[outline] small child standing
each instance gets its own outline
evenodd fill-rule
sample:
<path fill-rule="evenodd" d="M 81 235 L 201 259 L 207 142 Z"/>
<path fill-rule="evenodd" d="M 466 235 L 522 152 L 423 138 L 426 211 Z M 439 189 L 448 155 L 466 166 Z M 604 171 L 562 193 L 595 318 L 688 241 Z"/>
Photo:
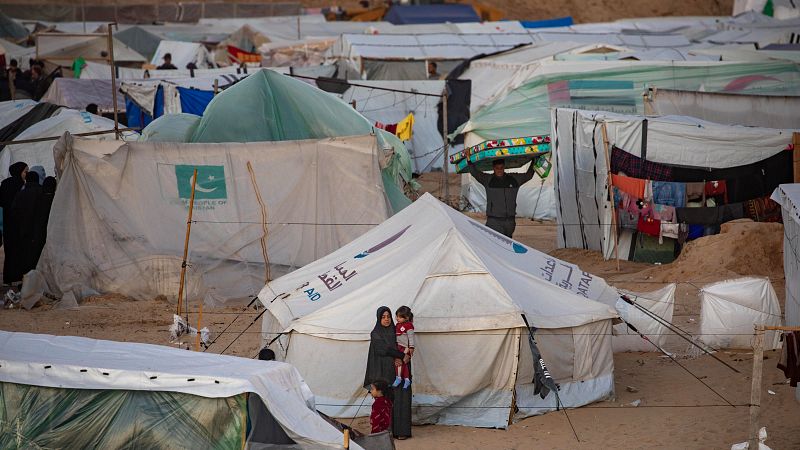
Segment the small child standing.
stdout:
<path fill-rule="evenodd" d="M 388 391 L 388 382 L 384 380 L 376 380 L 370 386 L 370 393 L 374 400 L 370 417 L 371 433 L 377 433 L 391 429 L 392 419 L 392 414 L 393 402 L 385 395 Z"/>
<path fill-rule="evenodd" d="M 396 310 L 396 332 L 397 348 L 411 358 L 415 349 L 414 337 L 413 314 L 408 306 L 402 306 Z M 411 383 L 410 368 L 409 363 L 405 362 L 397 367 L 396 378 L 392 386 L 397 387 L 403 382 L 403 389 L 408 389 Z"/>

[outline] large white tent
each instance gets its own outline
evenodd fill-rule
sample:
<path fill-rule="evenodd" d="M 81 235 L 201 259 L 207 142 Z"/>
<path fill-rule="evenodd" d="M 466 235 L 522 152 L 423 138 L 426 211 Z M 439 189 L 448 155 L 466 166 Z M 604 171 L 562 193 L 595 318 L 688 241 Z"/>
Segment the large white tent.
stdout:
<path fill-rule="evenodd" d="M 515 397 L 519 418 L 554 410 L 557 402 L 553 393 L 543 399 L 533 393 L 533 366 L 523 314 L 527 317 L 552 376 L 561 387 L 558 395 L 565 406 L 576 407 L 610 397 L 614 393 L 611 325 L 617 314 L 612 307 L 619 294 L 602 280 L 574 266 L 508 239 L 427 195 L 341 249 L 267 285 L 258 297 L 268 310 L 263 319 L 264 338 L 282 359 L 295 365 L 318 396 L 320 411 L 337 416 L 352 416 L 365 393 L 362 386 L 370 331 L 375 324 L 375 311 L 383 304 L 393 309 L 406 304 L 414 311 L 417 344 L 413 362 L 414 422 L 506 428 Z M 330 355 L 336 354 L 336 364 L 331 364 Z"/>
<path fill-rule="evenodd" d="M 789 148 L 792 142 L 792 130 L 723 125 L 683 116 L 648 117 L 561 108 L 552 110 L 552 133 L 554 158 L 558 230 L 557 235 L 559 247 L 582 248 L 602 251 L 606 258 L 612 257 L 615 240 L 612 233 L 611 206 L 608 197 L 608 166 L 603 145 L 602 128 L 606 128 L 610 144 L 638 157 L 646 156 L 647 161 L 693 168 L 720 169 L 747 165 L 762 161 Z M 619 249 L 620 258 L 626 258 L 624 249 Z M 626 241 L 620 239 L 620 246 Z"/>
<path fill-rule="evenodd" d="M 0 102 L 0 128 L 3 128 L 20 118 L 29 112 L 37 103 L 36 101 L 29 99 L 23 99 L 19 100 L 15 100 Z"/>
<path fill-rule="evenodd" d="M 255 426 L 251 398 L 256 395 L 279 427 L 297 445 L 290 448 L 317 449 L 343 449 L 343 435 L 316 412 L 314 396 L 295 368 L 288 364 L 184 350 L 155 345 L 98 340 L 78 337 L 6 332 L 0 330 L 0 397 L 26 391 L 25 404 L 7 398 L 4 420 L 12 420 L 25 430 L 25 447 L 48 448 L 47 442 L 96 444 L 113 446 L 121 438 L 127 437 L 126 445 L 133 441 L 154 443 L 147 437 L 167 431 L 170 435 L 159 442 L 163 445 L 221 445 L 210 436 L 228 427 L 239 434 L 225 436 L 225 442 L 260 449 L 246 434 L 248 420 Z M 96 393 L 124 392 L 130 395 L 116 398 L 114 403 L 96 409 Z M 149 402 L 136 400 L 138 392 L 158 396 L 150 408 L 142 408 Z M 63 425 L 67 421 L 80 424 L 100 433 L 81 436 L 87 429 Z M 224 399 L 219 410 L 208 411 L 208 406 L 220 404 L 201 399 Z M 180 414 L 197 413 L 193 420 L 180 420 Z M 191 439 L 205 431 L 207 426 L 209 435 L 195 441 Z M 187 396 L 163 397 L 165 393 L 191 394 Z M 54 411 L 53 405 L 63 401 L 64 407 Z M 246 402 L 236 398 L 243 394 L 251 396 Z M 137 425 L 148 429 L 130 430 Z M 115 431 L 126 432 L 121 436 L 113 435 Z M 52 417 L 60 418 L 63 422 L 52 421 Z M 168 430 L 160 429 L 166 424 L 170 425 Z M 350 448 L 361 448 L 352 442 Z M 36 412 L 40 406 L 45 413 Z M 217 416 L 206 416 L 213 411 Z M 31 408 L 18 408 L 23 404 Z"/>
<path fill-rule="evenodd" d="M 9 144 L 0 153 L 0 176 L 7 178 L 9 165 L 22 160 L 30 167 L 37 165 L 43 166 L 48 176 L 55 174 L 55 167 L 53 150 L 58 138 L 66 132 L 74 134 L 98 132 L 103 131 L 108 133 L 87 136 L 86 139 L 99 140 L 115 140 L 114 121 L 88 112 L 62 108 L 57 114 L 32 125 L 15 137 L 13 141 L 21 141 L 42 138 L 54 138 L 50 140 L 21 144 Z M 138 139 L 138 134 L 131 131 L 121 132 L 124 140 L 134 140 Z"/>
<path fill-rule="evenodd" d="M 335 250 L 385 220 L 391 212 L 381 179 L 379 163 L 382 159 L 375 135 L 280 142 L 198 144 L 144 142 L 96 141 L 65 136 L 54 151 L 61 176 L 51 215 L 60 219 L 49 223 L 47 241 L 36 271 L 28 276 L 46 280 L 48 290 L 58 296 L 72 294 L 78 299 L 94 292 L 115 292 L 140 300 L 162 295 L 173 299 L 177 296 L 194 167 L 198 169 L 186 286 L 189 299 L 204 299 L 209 303 L 246 299 L 257 294 L 267 280 L 304 265 Z"/>
<path fill-rule="evenodd" d="M 784 228 L 784 262 L 786 297 L 784 309 L 786 326 L 800 326 L 800 183 L 780 185 L 772 195 L 772 199 L 781 205 Z"/>
<path fill-rule="evenodd" d="M 179 69 L 186 69 L 188 64 L 194 63 L 198 69 L 207 69 L 212 59 L 208 51 L 204 45 L 200 43 L 162 40 L 156 49 L 151 59 L 151 64 L 158 66 L 163 64 L 165 55 L 170 53 L 172 60 L 172 64 Z"/>

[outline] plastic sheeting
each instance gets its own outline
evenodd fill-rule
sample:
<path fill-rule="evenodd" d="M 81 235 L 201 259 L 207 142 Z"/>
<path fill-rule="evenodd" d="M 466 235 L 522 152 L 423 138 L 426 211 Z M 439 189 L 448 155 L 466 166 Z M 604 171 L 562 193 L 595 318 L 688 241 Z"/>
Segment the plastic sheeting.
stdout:
<path fill-rule="evenodd" d="M 268 310 L 262 325 L 265 342 L 271 342 L 278 332 L 288 332 L 270 346 L 288 362 L 295 364 L 323 403 L 340 406 L 327 406 L 323 411 L 342 416 L 355 414 L 355 408 L 341 405 L 358 405 L 361 396 L 369 334 L 375 322 L 374 311 L 383 304 L 393 309 L 406 304 L 414 311 L 417 343 L 413 366 L 414 412 L 416 422 L 505 428 L 508 422 L 513 386 L 532 380 L 530 353 L 520 341 L 525 334 L 522 313 L 537 330 L 539 346 L 557 382 L 586 382 L 589 387 L 564 405 L 579 406 L 605 398 L 614 391 L 609 383 L 590 384 L 593 380 L 613 374 L 610 328 L 618 293 L 600 278 L 502 236 L 426 194 L 410 206 L 341 249 L 267 285 L 258 296 Z M 555 407 L 555 397 L 548 397 L 539 414 Z M 333 367 L 322 355 L 338 354 L 341 361 Z"/>
<path fill-rule="evenodd" d="M 14 138 L 15 141 L 48 137 L 56 139 L 33 143 L 8 145 L 0 153 L 0 177 L 8 177 L 8 169 L 9 165 L 22 160 L 30 167 L 37 165 L 44 166 L 47 176 L 56 175 L 53 150 L 58 138 L 66 132 L 74 133 L 83 133 L 101 131 L 112 131 L 108 133 L 87 137 L 87 139 L 100 140 L 115 140 L 114 121 L 82 111 L 62 109 L 57 115 L 47 118 L 31 126 Z M 138 140 L 138 133 L 127 131 L 122 133 L 123 140 Z"/>
<path fill-rule="evenodd" d="M 606 258 L 612 257 L 614 240 L 611 233 L 611 206 L 607 194 L 607 179 L 608 167 L 603 146 L 602 125 L 606 126 L 610 145 L 618 147 L 636 156 L 642 156 L 642 134 L 644 117 L 559 108 L 552 111 L 552 135 L 554 155 L 556 204 L 558 226 L 557 235 L 559 247 L 580 248 L 602 251 Z M 761 161 L 786 149 L 792 142 L 792 130 L 720 125 L 687 117 L 670 116 L 647 118 L 647 161 L 698 168 L 725 168 L 746 165 Z"/>
<path fill-rule="evenodd" d="M 631 324 L 651 341 L 663 349 L 671 330 L 654 319 L 648 314 L 620 299 L 615 306 L 621 318 L 626 322 Z M 637 304 L 669 323 L 672 323 L 675 299 L 676 284 L 672 283 L 661 289 L 652 292 L 640 293 L 628 291 L 620 291 Z M 625 323 L 614 325 L 614 336 L 611 341 L 615 352 L 624 351 L 638 351 L 647 352 L 658 351 L 655 346 L 641 338 L 638 334 L 630 329 Z"/>
<path fill-rule="evenodd" d="M 75 422 L 63 422 L 51 433 L 44 433 L 37 438 L 72 439 L 66 447 L 117 448 L 129 446 L 135 440 L 145 448 L 166 448 L 160 442 L 180 439 L 177 448 L 241 448 L 247 414 L 242 393 L 256 394 L 286 434 L 304 449 L 334 449 L 342 447 L 343 435 L 314 410 L 314 396 L 295 368 L 287 364 L 199 352 L 156 345 L 107 341 L 77 337 L 5 332 L 0 330 L 0 379 L 3 383 L 3 395 L 11 394 L 7 388 L 10 383 L 33 386 L 17 388 L 17 393 L 28 395 L 27 399 L 42 406 L 42 410 L 29 407 L 21 414 L 35 414 L 34 422 L 21 425 L 36 433 L 54 417 L 62 417 L 76 411 Z M 74 445 L 81 439 L 109 440 L 109 445 Z M 201 439 L 215 439 L 219 443 L 238 442 L 238 446 L 204 446 Z M 0 407 L 0 415 L 19 402 L 15 399 Z M 16 423 L 1 425 L 13 432 Z M 211 433 L 197 436 L 204 429 Z M 42 393 L 50 398 L 36 397 Z M 119 415 L 112 414 L 116 407 Z"/>
<path fill-rule="evenodd" d="M 99 110 L 105 112 L 114 110 L 112 85 L 110 80 L 98 79 L 55 78 L 41 101 L 55 104 L 78 110 L 83 110 L 91 103 L 97 104 Z M 120 112 L 125 110 L 124 95 L 117 93 L 117 107 Z M 119 81 L 116 86 L 119 87 Z"/>
<path fill-rule="evenodd" d="M 45 276 L 50 291 L 59 297 L 70 291 L 79 299 L 92 292 L 119 293 L 139 300 L 162 295 L 175 300 L 178 288 L 193 168 L 198 167 L 198 188 L 195 199 L 187 281 L 188 299 L 204 299 L 209 304 L 248 299 L 262 288 L 267 277 L 265 260 L 269 262 L 271 279 L 332 252 L 386 219 L 391 214 L 379 171 L 379 150 L 374 136 L 368 136 L 268 143 L 226 144 L 123 143 L 91 141 L 68 136 L 58 143 L 55 154 L 63 171 L 51 214 L 60 219 L 49 223 L 47 242 L 36 270 Z M 253 167 L 255 184 L 247 168 L 248 161 Z M 263 212 L 253 184 L 264 203 Z M 266 220 L 266 237 L 262 220 Z"/>
<path fill-rule="evenodd" d="M 752 95 L 684 91 L 664 89 L 656 89 L 649 92 L 645 97 L 645 114 L 658 116 L 673 115 L 687 116 L 722 124 L 791 129 L 800 129 L 800 96 Z"/>
<path fill-rule="evenodd" d="M 785 317 L 787 326 L 800 326 L 800 183 L 780 185 L 772 195 L 772 200 L 781 205 L 784 228 L 784 243 L 783 248 L 784 256 L 785 286 L 786 290 L 785 303 Z"/>
<path fill-rule="evenodd" d="M 782 326 L 781 308 L 777 296 L 768 278 L 747 277 L 724 281 L 706 286 L 700 291 L 701 303 L 700 328 L 701 340 L 712 347 L 721 348 L 751 348 L 755 325 Z M 766 331 L 764 339 L 764 350 L 780 349 L 780 333 L 775 331 Z"/>

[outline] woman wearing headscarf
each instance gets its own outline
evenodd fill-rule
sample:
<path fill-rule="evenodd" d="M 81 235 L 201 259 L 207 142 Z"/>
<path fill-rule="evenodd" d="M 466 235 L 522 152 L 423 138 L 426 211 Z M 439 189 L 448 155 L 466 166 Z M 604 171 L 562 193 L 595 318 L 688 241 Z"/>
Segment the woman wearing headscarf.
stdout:
<path fill-rule="evenodd" d="M 42 251 L 46 241 L 49 217 L 56 190 L 57 183 L 55 178 L 51 176 L 45 178 L 42 185 L 42 193 L 39 201 L 37 202 L 34 213 L 34 223 L 33 246 L 30 252 L 31 261 L 28 265 L 33 269 L 37 266 Z"/>
<path fill-rule="evenodd" d="M 33 260 L 32 255 L 34 248 L 35 222 L 35 214 L 37 206 L 41 199 L 42 193 L 42 188 L 39 184 L 38 174 L 35 172 L 29 172 L 26 176 L 24 188 L 16 195 L 11 207 L 12 214 L 18 228 L 19 258 L 20 263 L 18 275 L 20 280 L 24 274 L 33 269 L 32 264 Z"/>
<path fill-rule="evenodd" d="M 395 377 L 397 363 L 401 362 L 406 355 L 397 349 L 395 328 L 391 311 L 387 306 L 381 306 L 377 311 L 377 319 L 376 324 L 371 333 L 366 372 L 364 382 L 364 388 L 369 389 L 371 384 L 378 379 L 391 380 Z M 411 410 L 412 388 L 404 389 L 397 387 L 393 389 L 394 400 L 392 419 L 392 430 L 395 437 L 402 440 L 411 437 Z"/>
<path fill-rule="evenodd" d="M 18 162 L 11 165 L 9 168 L 10 177 L 4 180 L 0 184 L 0 207 L 2 207 L 4 260 L 3 275 L 3 283 L 9 284 L 21 281 L 21 277 L 19 245 L 18 228 L 12 213 L 11 208 L 13 202 L 17 194 L 22 188 L 25 183 L 25 178 L 29 167 L 23 162 Z"/>

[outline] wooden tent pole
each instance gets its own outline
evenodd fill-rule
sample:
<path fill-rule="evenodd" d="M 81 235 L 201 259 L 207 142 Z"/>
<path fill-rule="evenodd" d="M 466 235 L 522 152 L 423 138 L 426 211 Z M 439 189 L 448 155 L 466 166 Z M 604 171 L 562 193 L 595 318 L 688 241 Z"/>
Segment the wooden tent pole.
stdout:
<path fill-rule="evenodd" d="M 603 123 L 601 129 L 603 140 L 607 170 L 607 175 L 608 193 L 611 204 L 611 208 L 612 214 L 611 218 L 612 222 L 612 230 L 614 237 L 614 252 L 616 260 L 616 266 L 618 273 L 620 270 L 620 264 L 618 243 L 619 235 L 619 229 L 617 221 L 616 207 L 614 199 L 613 184 L 610 162 L 609 142 L 606 125 L 607 124 Z"/>
<path fill-rule="evenodd" d="M 751 389 L 751 395 L 749 413 L 749 437 L 748 435 L 749 448 L 756 449 L 760 446 L 758 437 L 759 433 L 758 419 L 760 411 L 760 405 L 762 378 L 763 357 L 765 326 L 760 324 L 755 326 L 755 337 L 753 345 L 754 350 L 753 355 L 753 371 Z"/>
<path fill-rule="evenodd" d="M 121 135 L 119 129 L 119 124 L 117 99 L 116 70 L 114 58 L 113 39 L 113 28 L 116 24 L 116 22 L 108 24 L 107 36 L 108 42 L 108 57 L 111 70 L 111 77 L 112 97 L 114 116 L 114 121 L 115 139 L 119 140 Z"/>
<path fill-rule="evenodd" d="M 201 335 L 200 328 L 201 330 L 202 323 L 203 303 L 203 299 L 200 299 L 199 306 L 199 311 L 197 325 L 197 330 L 195 342 L 196 351 L 200 352 Z"/>
<path fill-rule="evenodd" d="M 193 212 L 193 207 L 197 178 L 197 168 L 195 168 L 193 174 L 190 198 L 187 223 L 184 246 L 179 287 L 177 311 L 177 315 L 180 316 L 182 311 L 182 302 L 185 285 L 185 278 L 187 262 L 188 250 Z"/>
<path fill-rule="evenodd" d="M 793 183 L 800 183 L 800 132 L 794 132 L 792 137 L 793 149 Z"/>

